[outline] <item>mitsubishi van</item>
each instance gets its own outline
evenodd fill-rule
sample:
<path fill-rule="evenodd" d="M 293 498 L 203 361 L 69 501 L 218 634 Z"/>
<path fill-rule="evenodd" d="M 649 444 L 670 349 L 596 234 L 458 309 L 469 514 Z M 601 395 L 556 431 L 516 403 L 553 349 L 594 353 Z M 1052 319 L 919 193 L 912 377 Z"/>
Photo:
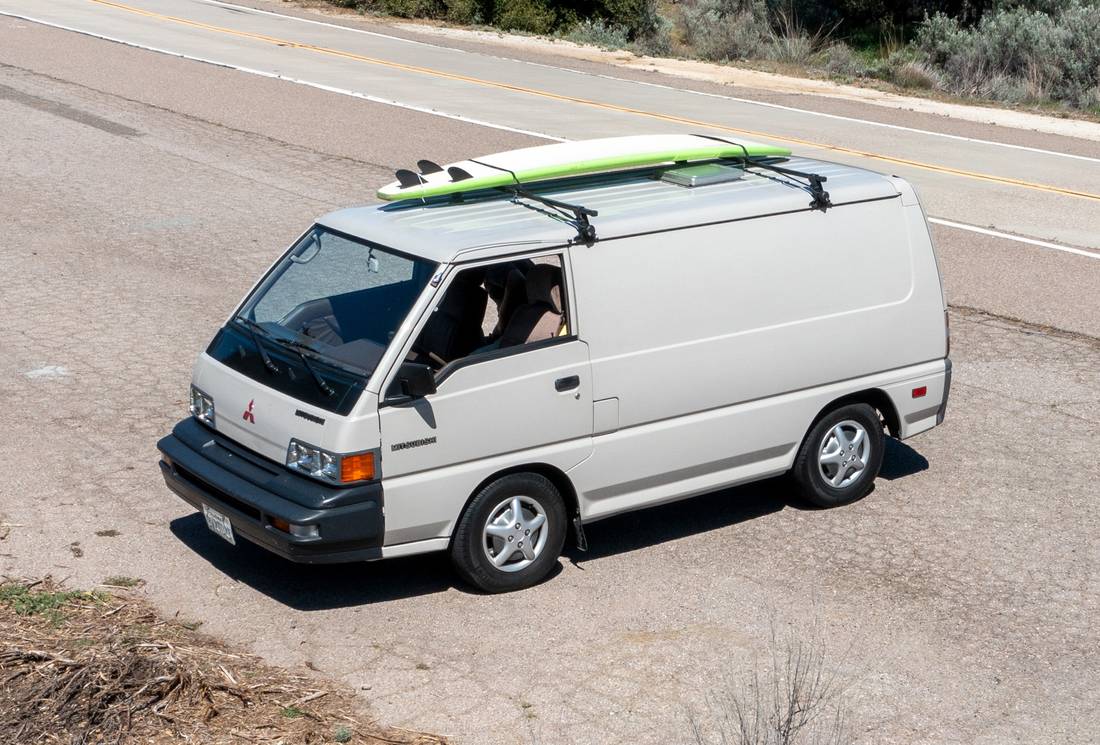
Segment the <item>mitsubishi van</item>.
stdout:
<path fill-rule="evenodd" d="M 926 219 L 913 187 L 901 178 L 793 155 L 781 147 L 702 135 L 654 135 L 557 144 L 482 157 L 444 167 L 424 159 L 379 191 L 381 203 L 325 214 L 299 236 L 226 319 L 194 366 L 189 415 L 158 443 L 167 487 L 203 513 L 208 528 L 231 544 L 247 540 L 296 563 L 352 562 L 446 550 L 462 578 L 488 593 L 524 588 L 548 575 L 568 538 L 585 549 L 585 525 L 611 516 L 785 473 L 804 500 L 827 508 L 851 503 L 869 493 L 884 458 L 885 436 L 907 439 L 943 422 L 951 379 L 946 302 Z"/>

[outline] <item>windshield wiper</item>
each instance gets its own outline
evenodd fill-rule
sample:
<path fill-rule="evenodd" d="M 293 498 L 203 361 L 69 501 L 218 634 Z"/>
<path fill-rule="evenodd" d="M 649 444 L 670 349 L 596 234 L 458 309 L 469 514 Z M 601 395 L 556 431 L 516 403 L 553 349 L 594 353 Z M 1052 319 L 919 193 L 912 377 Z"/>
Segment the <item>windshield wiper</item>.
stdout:
<path fill-rule="evenodd" d="M 264 336 L 269 336 L 267 330 L 262 326 L 256 322 L 243 316 L 237 316 L 235 320 L 244 325 L 255 345 L 259 353 L 266 368 L 273 374 L 277 375 L 281 373 L 281 368 L 279 368 L 271 358 L 260 341 L 261 335 L 257 330 Z"/>
<path fill-rule="evenodd" d="M 313 351 L 311 347 L 295 340 L 281 339 L 273 337 L 274 341 L 292 350 L 298 355 L 320 389 L 328 396 L 333 396 L 337 392 L 324 379 L 316 370 L 309 361 L 310 356 L 320 359 L 322 359 L 320 355 Z"/>
<path fill-rule="evenodd" d="M 297 354 L 315 382 L 322 392 L 329 396 L 335 395 L 336 391 L 317 371 L 310 362 L 308 356 L 331 364 L 311 347 L 295 340 L 285 339 L 272 335 L 262 325 L 243 316 L 237 316 L 235 320 L 239 321 L 245 326 L 257 347 L 264 361 L 265 366 L 274 373 L 278 374 L 281 370 L 270 358 L 259 341 L 261 337 L 289 349 Z"/>

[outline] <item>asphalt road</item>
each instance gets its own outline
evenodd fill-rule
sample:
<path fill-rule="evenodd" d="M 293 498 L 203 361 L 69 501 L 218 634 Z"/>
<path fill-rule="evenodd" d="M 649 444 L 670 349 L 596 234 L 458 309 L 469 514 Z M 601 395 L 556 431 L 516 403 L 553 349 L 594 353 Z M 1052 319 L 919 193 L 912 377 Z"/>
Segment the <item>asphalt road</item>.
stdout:
<path fill-rule="evenodd" d="M 87 586 L 113 574 L 140 577 L 153 601 L 281 664 L 310 666 L 356 686 L 384 722 L 446 733 L 460 742 L 661 743 L 689 741 L 688 716 L 702 714 L 723 680 L 771 654 L 772 636 L 823 637 L 845 681 L 859 740 L 882 743 L 1095 742 L 1100 726 L 1100 533 L 1095 508 L 1100 428 L 1100 262 L 1087 256 L 937 225 L 936 236 L 953 304 L 952 325 L 956 377 L 946 425 L 905 444 L 892 443 L 876 492 L 852 507 L 822 512 L 798 508 L 781 480 L 732 490 L 596 524 L 590 553 L 570 553 L 551 582 L 518 594 L 483 598 L 457 586 L 440 556 L 334 568 L 293 566 L 248 547 L 223 545 L 159 482 L 153 444 L 183 414 L 190 363 L 253 279 L 318 212 L 369 199 L 375 187 L 420 156 L 444 161 L 542 141 L 537 137 L 116 44 L 26 21 L 0 17 L 0 138 L 4 178 L 0 345 L 0 525 L 0 573 L 54 576 Z M 61 14 L 68 25 L 107 24 L 109 31 L 223 57 L 327 76 L 417 105 L 430 99 L 451 113 L 561 137 L 681 128 L 644 117 L 529 94 L 520 107 L 497 87 L 399 73 L 383 65 L 312 60 L 315 51 L 239 39 L 82 0 L 41 5 L 0 0 L 0 10 Z M 955 140 L 922 145 L 912 132 L 816 122 L 710 99 L 708 119 L 796 136 L 891 155 L 1069 190 L 1100 191 L 1093 162 L 985 145 L 972 164 Z M 1100 249 L 1100 201 L 914 167 L 911 172 L 934 216 L 1077 248 Z M 389 61 L 460 71 L 552 90 L 574 72 L 520 69 L 469 44 L 455 52 L 175 0 L 140 5 L 175 16 L 216 12 L 220 27 L 263 22 L 266 35 L 344 45 Z M 1096 144 L 947 120 L 942 128 L 964 136 L 1098 157 Z M 600 97 L 682 115 L 681 99 L 630 90 L 626 74 Z M 846 104 L 844 114 L 928 129 L 935 121 Z M 837 103 L 799 96 L 798 106 L 836 113 Z M 585 67 L 586 97 L 601 83 Z"/>

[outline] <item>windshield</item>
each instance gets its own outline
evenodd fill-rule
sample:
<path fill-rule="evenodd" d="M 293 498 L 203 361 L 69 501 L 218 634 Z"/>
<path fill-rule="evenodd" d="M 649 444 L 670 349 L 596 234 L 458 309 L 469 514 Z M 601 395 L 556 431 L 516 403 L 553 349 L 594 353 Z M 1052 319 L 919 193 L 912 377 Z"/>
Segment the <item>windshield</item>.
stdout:
<path fill-rule="evenodd" d="M 273 336 L 299 342 L 331 361 L 367 374 L 371 372 L 408 312 L 437 268 L 433 263 L 405 256 L 366 241 L 356 240 L 315 226 L 290 252 L 257 289 L 241 310 L 240 315 L 257 324 Z"/>
<path fill-rule="evenodd" d="M 236 317 L 218 335 L 207 350 L 212 357 L 267 385 L 340 414 L 348 412 L 402 322 L 438 267 L 434 263 L 401 254 L 368 241 L 354 239 L 316 225 L 280 261 L 246 301 Z"/>

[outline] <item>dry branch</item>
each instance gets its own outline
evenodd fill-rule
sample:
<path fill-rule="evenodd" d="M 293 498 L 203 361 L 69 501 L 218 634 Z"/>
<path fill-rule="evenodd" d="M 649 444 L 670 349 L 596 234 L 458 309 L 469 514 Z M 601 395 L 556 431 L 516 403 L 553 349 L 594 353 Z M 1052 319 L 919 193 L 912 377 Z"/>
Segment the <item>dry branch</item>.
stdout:
<path fill-rule="evenodd" d="M 0 583 L 0 710 L 0 742 L 165 743 L 261 742 L 312 743 L 332 742 L 338 727 L 352 731 L 352 743 L 444 744 L 444 738 L 380 727 L 369 720 L 352 691 L 318 688 L 316 680 L 263 664 L 258 658 L 232 650 L 214 639 L 160 617 L 139 597 L 100 592 L 94 594 L 63 591 L 49 580 L 17 583 L 7 579 Z M 280 701 L 293 701 L 295 716 L 289 716 Z"/>

